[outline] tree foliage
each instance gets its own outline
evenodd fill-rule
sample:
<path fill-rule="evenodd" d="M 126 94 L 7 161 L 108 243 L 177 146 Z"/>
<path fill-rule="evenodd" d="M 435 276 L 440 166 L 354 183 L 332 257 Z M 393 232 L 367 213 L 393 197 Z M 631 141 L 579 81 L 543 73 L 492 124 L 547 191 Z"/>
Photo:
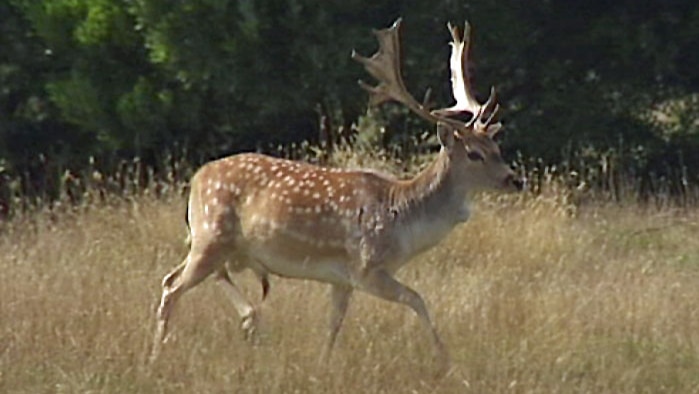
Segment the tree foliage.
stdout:
<path fill-rule="evenodd" d="M 91 156 L 104 163 L 135 156 L 154 162 L 164 152 L 182 148 L 196 156 L 211 156 L 317 137 L 317 107 L 330 116 L 336 126 L 354 122 L 365 109 L 366 97 L 355 83 L 364 73 L 348 56 L 353 48 L 366 55 L 376 49 L 369 29 L 387 26 L 399 16 L 404 16 L 404 74 L 411 91 L 418 97 L 430 86 L 439 104 L 450 104 L 445 22 L 469 20 L 473 27 L 476 88 L 485 95 L 494 84 L 504 105 L 502 116 L 507 128 L 505 150 L 559 164 L 569 158 L 570 152 L 618 150 L 629 154 L 638 172 L 661 172 L 672 166 L 699 166 L 699 98 L 699 3 L 687 0 L 638 2 L 490 1 L 357 1 L 319 3 L 307 0 L 12 0 L 0 4 L 0 171 L 32 174 L 85 165 Z M 429 127 L 399 113 L 389 125 L 395 135 L 417 133 Z"/>

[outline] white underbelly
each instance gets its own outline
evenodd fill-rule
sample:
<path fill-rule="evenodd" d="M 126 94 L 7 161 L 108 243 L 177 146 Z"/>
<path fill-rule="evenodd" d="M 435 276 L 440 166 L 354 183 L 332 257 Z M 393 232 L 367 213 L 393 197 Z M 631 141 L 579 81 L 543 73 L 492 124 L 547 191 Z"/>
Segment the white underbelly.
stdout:
<path fill-rule="evenodd" d="M 336 284 L 351 285 L 353 283 L 351 271 L 348 266 L 348 262 L 341 258 L 336 258 L 324 256 L 320 257 L 315 257 L 308 255 L 277 253 L 268 249 L 262 249 L 254 248 L 248 251 L 249 256 L 257 261 L 271 273 L 284 277 L 307 279 Z"/>

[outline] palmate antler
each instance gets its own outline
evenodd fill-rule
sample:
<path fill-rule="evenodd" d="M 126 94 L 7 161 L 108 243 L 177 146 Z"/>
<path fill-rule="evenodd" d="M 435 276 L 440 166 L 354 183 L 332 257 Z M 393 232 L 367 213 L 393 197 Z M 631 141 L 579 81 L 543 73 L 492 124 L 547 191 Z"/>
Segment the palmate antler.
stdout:
<path fill-rule="evenodd" d="M 422 118 L 433 123 L 446 123 L 462 133 L 476 132 L 494 135 L 501 127 L 500 123 L 492 123 L 499 107 L 496 102 L 494 88 L 487 101 L 483 104 L 478 103 L 473 94 L 468 71 L 468 59 L 470 44 L 470 26 L 466 22 L 463 39 L 457 28 L 448 23 L 448 28 L 452 35 L 450 65 L 453 96 L 457 102 L 454 106 L 442 109 L 430 111 L 424 105 L 419 103 L 407 90 L 401 75 L 400 58 L 400 43 L 399 34 L 402 21 L 400 17 L 391 27 L 374 31 L 379 43 L 379 50 L 370 59 L 353 52 L 352 58 L 361 63 L 370 74 L 380 82 L 377 86 L 371 86 L 359 80 L 360 86 L 370 92 L 370 105 L 379 105 L 387 101 L 394 100 L 403 104 Z M 469 121 L 463 122 L 451 117 L 467 112 L 473 114 Z M 484 118 L 485 113 L 489 113 L 488 117 Z"/>

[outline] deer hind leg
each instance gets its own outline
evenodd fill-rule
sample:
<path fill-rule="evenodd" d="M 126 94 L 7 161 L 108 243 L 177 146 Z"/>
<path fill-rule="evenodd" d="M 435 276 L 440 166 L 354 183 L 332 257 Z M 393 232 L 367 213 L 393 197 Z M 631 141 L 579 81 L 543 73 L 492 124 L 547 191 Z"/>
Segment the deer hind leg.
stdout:
<path fill-rule="evenodd" d="M 208 245 L 203 248 L 192 248 L 183 262 L 177 267 L 165 276 L 162 282 L 163 287 L 163 291 L 160 304 L 157 313 L 157 327 L 156 331 L 154 352 L 153 356 L 155 356 L 160 344 L 166 340 L 168 325 L 174 306 L 177 301 L 185 292 L 198 284 L 223 264 L 221 248 L 216 245 Z"/>
<path fill-rule="evenodd" d="M 231 279 L 226 268 L 221 266 L 216 273 L 216 281 L 225 292 L 229 299 L 233 304 L 241 318 L 241 329 L 243 330 L 246 340 L 252 340 L 256 331 L 256 326 L 258 318 L 258 313 L 255 308 L 241 292 Z"/>
<path fill-rule="evenodd" d="M 322 357 L 321 358 L 321 362 L 325 361 L 329 358 L 336 341 L 337 336 L 342 324 L 348 308 L 350 298 L 353 291 L 352 287 L 340 285 L 331 285 L 331 295 L 332 309 L 329 323 L 329 337 Z"/>
<path fill-rule="evenodd" d="M 262 292 L 262 296 L 261 301 L 264 302 L 270 291 L 269 272 L 262 262 L 254 259 L 250 259 L 247 263 L 247 268 L 251 269 L 260 283 Z"/>
<path fill-rule="evenodd" d="M 403 304 L 408 306 L 416 313 L 427 330 L 430 332 L 438 360 L 442 367 L 447 367 L 449 363 L 449 356 L 430 317 L 425 303 L 422 297 L 413 289 L 400 283 L 387 272 L 382 269 L 373 269 L 365 273 L 359 285 L 362 290 L 378 297 L 386 300 Z"/>

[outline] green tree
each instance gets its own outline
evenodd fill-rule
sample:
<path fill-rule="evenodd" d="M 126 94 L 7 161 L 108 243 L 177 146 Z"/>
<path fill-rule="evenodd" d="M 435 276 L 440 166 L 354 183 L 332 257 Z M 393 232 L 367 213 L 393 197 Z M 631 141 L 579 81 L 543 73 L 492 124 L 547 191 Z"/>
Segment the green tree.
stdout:
<path fill-rule="evenodd" d="M 116 159 L 138 156 L 155 165 L 163 152 L 184 147 L 199 160 L 238 151 L 316 138 L 318 105 L 337 125 L 353 123 L 366 107 L 366 96 L 355 81 L 367 77 L 361 67 L 350 60 L 351 48 L 369 56 L 377 48 L 370 29 L 385 27 L 403 15 L 404 75 L 410 90 L 419 99 L 427 88 L 432 88 L 434 101 L 444 106 L 451 103 L 446 22 L 471 21 L 474 37 L 473 52 L 476 90 L 482 98 L 495 84 L 503 107 L 505 152 L 543 158 L 547 163 L 561 163 L 574 151 L 631 151 L 635 171 L 650 173 L 678 167 L 699 165 L 696 94 L 699 84 L 699 5 L 689 0 L 608 3 L 598 0 L 583 2 L 550 1 L 536 2 L 478 0 L 468 1 L 346 1 L 321 4 L 307 0 L 14 0 L 0 4 L 0 143 L 1 165 L 19 173 L 57 173 L 60 168 L 80 168 L 93 156 L 106 167 Z M 433 128 L 400 109 L 387 112 L 389 135 L 399 137 Z"/>

